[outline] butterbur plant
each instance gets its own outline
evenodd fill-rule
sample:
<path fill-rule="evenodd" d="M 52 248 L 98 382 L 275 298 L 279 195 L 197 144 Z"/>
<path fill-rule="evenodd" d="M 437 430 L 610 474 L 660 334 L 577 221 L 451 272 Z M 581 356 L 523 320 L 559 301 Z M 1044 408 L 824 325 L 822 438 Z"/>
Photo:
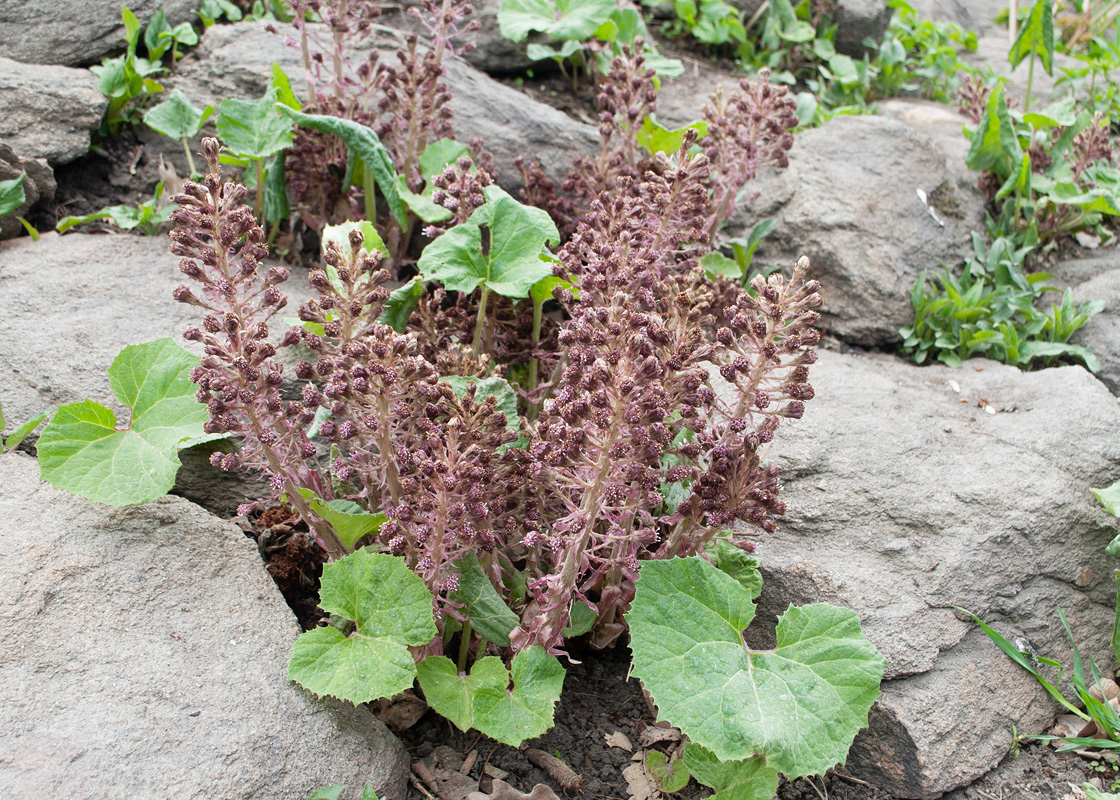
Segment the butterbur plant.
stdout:
<path fill-rule="evenodd" d="M 776 472 L 760 458 L 784 419 L 800 419 L 815 393 L 809 381 L 821 294 L 803 258 L 788 279 L 777 273 L 719 293 L 727 304 L 714 313 L 714 296 L 698 258 L 707 253 L 713 198 L 712 160 L 686 131 L 675 154 L 658 153 L 641 177 L 622 176 L 593 200 L 567 243 L 551 256 L 558 234 L 541 212 L 519 204 L 495 186 L 474 187 L 483 205 L 439 238 L 446 251 L 428 277 L 449 286 L 472 273 L 472 285 L 528 299 L 539 282 L 565 310 L 538 387 L 518 397 L 487 348 L 445 340 L 441 359 L 473 364 L 468 377 L 447 373 L 423 355 L 417 335 L 387 323 L 396 313 L 377 236 L 361 226 L 327 239 L 323 266 L 308 277 L 319 296 L 299 309 L 303 325 L 284 334 L 280 347 L 301 343 L 316 356 L 295 368 L 304 385 L 298 400 L 284 401 L 267 325 L 286 302 L 279 289 L 288 271 L 262 267 L 263 237 L 241 187 L 221 182 L 216 141 L 203 143 L 209 173 L 201 184 L 187 183 L 176 213 L 173 250 L 202 293 L 180 286 L 175 299 L 202 309 L 202 326 L 184 334 L 206 351 L 190 375 L 210 417 L 204 432 L 244 436 L 240 452 L 214 454 L 219 468 L 263 468 L 332 559 L 322 577 L 321 603 L 333 622 L 303 634 L 295 645 L 289 675 L 312 691 L 358 702 L 396 695 L 418 682 L 429 705 L 457 724 L 514 746 L 547 730 L 564 680 L 563 658 L 574 636 L 586 635 L 592 647 L 609 647 L 630 630 L 636 669 L 667 718 L 692 738 L 698 778 L 718 787 L 731 771 L 758 793 L 772 792 L 778 774 L 811 775 L 841 760 L 876 695 L 885 662 L 862 636 L 854 613 L 824 605 L 790 610 L 779 624 L 777 651 L 753 651 L 741 639 L 761 585 L 751 539 L 732 532 L 736 524 L 767 533 L 785 511 Z M 728 691 L 702 693 L 686 703 L 680 659 Z M 323 465 L 309 433 L 314 417 L 332 455 Z M 775 678 L 799 687 L 795 698 L 771 696 L 765 687 Z M 709 722 L 732 702 L 744 705 L 718 732 Z M 699 644 L 725 653 L 700 665 L 689 654 Z M 442 182 L 449 197 L 466 176 L 449 172 Z M 829 719 L 827 731 L 788 720 Z M 808 735 L 821 739 L 810 754 L 797 746 Z"/>
<path fill-rule="evenodd" d="M 280 498 L 290 503 L 327 554 L 319 599 L 331 622 L 302 634 L 295 644 L 288 674 L 311 691 L 359 703 L 396 695 L 418 684 L 429 706 L 452 721 L 514 746 L 549 729 L 573 638 L 600 649 L 629 639 L 637 673 L 662 712 L 692 740 L 684 760 L 697 779 L 716 789 L 772 796 L 779 775 L 813 775 L 842 760 L 877 693 L 886 662 L 862 636 L 855 613 L 823 605 L 789 610 L 778 623 L 776 650 L 754 650 L 742 638 L 762 584 L 753 543 L 786 512 L 776 469 L 762 459 L 783 421 L 801 419 L 810 400 L 821 295 L 805 258 L 787 275 L 711 281 L 702 263 L 745 184 L 761 164 L 783 165 L 794 124 L 788 92 L 756 82 L 711 107 L 702 123 L 671 132 L 653 121 L 652 75 L 640 53 L 623 48 L 604 92 L 603 151 L 573 171 L 564 225 L 502 191 L 479 166 L 486 159 L 446 138 L 427 143 L 417 159 L 423 185 L 414 182 L 382 143 L 339 117 L 381 190 L 430 213 L 433 236 L 416 264 L 420 276 L 390 292 L 391 248 L 371 220 L 324 228 L 322 264 L 308 275 L 316 296 L 298 310 L 298 327 L 272 335 L 288 270 L 263 266 L 266 239 L 240 185 L 222 182 L 217 141 L 203 140 L 208 173 L 177 196 L 172 248 L 190 285 L 175 289 L 175 300 L 199 308 L 201 323 L 184 332 L 204 353 L 186 372 L 196 386 L 202 436 L 238 436 L 241 449 L 212 456 L 218 468 L 262 470 L 271 481 L 272 496 L 242 505 L 242 514 Z M 300 344 L 310 356 L 295 366 L 299 399 L 282 398 L 277 348 Z M 556 190 L 539 179 L 531 189 L 560 209 Z M 304 126 L 326 116 L 283 111 Z M 560 312 L 545 321 L 546 302 Z"/>

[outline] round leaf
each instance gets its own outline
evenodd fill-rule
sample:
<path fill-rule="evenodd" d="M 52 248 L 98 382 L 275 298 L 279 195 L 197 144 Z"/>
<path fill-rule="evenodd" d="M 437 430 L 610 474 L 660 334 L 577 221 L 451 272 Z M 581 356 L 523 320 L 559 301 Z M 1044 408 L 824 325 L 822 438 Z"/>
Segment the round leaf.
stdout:
<path fill-rule="evenodd" d="M 721 760 L 741 760 L 756 754 L 765 755 L 768 765 L 792 777 L 817 774 L 843 761 L 857 731 L 866 725 L 868 710 L 877 696 L 886 662 L 861 633 L 858 617 L 853 611 L 822 604 L 789 609 L 778 621 L 776 649 L 756 652 L 745 647 L 741 633 L 753 618 L 755 609 L 750 590 L 700 557 L 644 563 L 629 619 L 635 674 L 643 680 L 664 718 Z"/>

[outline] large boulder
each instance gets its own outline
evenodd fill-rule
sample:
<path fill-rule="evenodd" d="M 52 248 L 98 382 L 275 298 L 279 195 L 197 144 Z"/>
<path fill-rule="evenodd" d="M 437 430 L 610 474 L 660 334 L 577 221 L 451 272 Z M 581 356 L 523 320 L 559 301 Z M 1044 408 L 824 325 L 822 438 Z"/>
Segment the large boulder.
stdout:
<path fill-rule="evenodd" d="M 1104 386 L 1079 366 L 1028 372 L 977 358 L 961 368 L 919 367 L 888 356 L 846 356 L 825 351 L 811 372 L 816 395 L 801 422 L 782 425 L 769 457 L 781 470 L 787 513 L 777 532 L 758 541 L 765 583 L 760 606 L 760 634 L 792 603 L 832 602 L 858 611 L 866 635 L 888 660 L 882 696 L 872 710 L 870 728 L 858 736 L 847 763 L 850 773 L 899 798 L 931 798 L 970 782 L 997 764 L 1009 749 L 1012 724 L 1022 733 L 1043 733 L 1058 709 L 1034 679 L 1008 659 L 957 606 L 966 608 L 1011 637 L 1025 637 L 1039 653 L 1069 663 L 1070 648 L 1055 614 L 1062 607 L 1084 652 L 1107 670 L 1115 599 L 1113 568 L 1103 549 L 1117 533 L 1117 521 L 1098 504 L 1088 490 L 1120 478 L 1120 407 Z"/>
<path fill-rule="evenodd" d="M 89 65 L 115 50 L 123 50 L 122 42 L 125 33 L 122 21 L 120 0 L 8 0 L 0 3 L 0 54 L 26 63 L 76 66 Z M 162 7 L 171 25 L 194 19 L 201 0 L 131 0 L 126 4 L 144 24 Z"/>
<path fill-rule="evenodd" d="M 21 453 L 0 457 L 0 545 L 6 553 L 0 575 L 0 727 L 0 783 L 12 797 L 164 797 L 191 800 L 306 797 L 320 787 L 341 782 L 359 786 L 368 781 L 387 800 L 404 800 L 409 758 L 398 740 L 365 708 L 318 700 L 287 680 L 287 661 L 300 627 L 243 531 L 181 498 L 165 498 L 147 506 L 116 509 L 91 503 L 39 482 L 37 462 Z"/>
<path fill-rule="evenodd" d="M 87 153 L 90 143 L 90 132 L 100 125 L 108 100 L 97 90 L 97 79 L 91 72 L 67 67 L 26 64 L 0 56 L 0 140 L 22 158 L 43 158 L 55 166 L 72 161 Z M 0 43 L 0 53 L 8 52 Z M 0 31 L 6 26 L 0 18 Z"/>
<path fill-rule="evenodd" d="M 522 93 L 496 81 L 460 60 L 453 60 L 447 67 L 447 82 L 452 93 L 453 124 L 458 138 L 465 142 L 477 135 L 494 155 L 504 188 L 512 188 L 520 184 L 520 175 L 511 163 L 518 154 L 539 162 L 552 177 L 565 176 L 575 155 L 593 152 L 598 146 L 598 133 L 593 126 L 574 121 L 563 112 L 533 100 Z M 284 44 L 283 38 L 265 30 L 264 24 L 244 23 L 235 26 L 213 26 L 203 38 L 193 63 L 184 65 L 170 85 L 181 88 L 195 104 L 217 103 L 225 97 L 254 98 L 264 93 L 274 61 L 293 78 L 303 73 L 298 53 Z M 395 59 L 393 52 L 402 45 L 402 33 L 376 25 L 367 45 L 381 49 L 385 58 Z M 292 80 L 296 92 L 306 92 L 302 81 Z M 368 49 L 351 54 L 359 62 Z"/>
<path fill-rule="evenodd" d="M 1079 305 L 1092 300 L 1102 300 L 1106 307 L 1071 337 L 1071 342 L 1090 348 L 1098 358 L 1101 366 L 1097 375 L 1115 395 L 1120 395 L 1120 250 L 1110 248 L 1094 254 L 1061 262 L 1050 271 L 1054 276 L 1054 283 L 1060 288 L 1073 288 L 1073 301 Z M 1046 304 L 1061 302 L 1061 298 L 1053 294 L 1048 294 L 1043 296 Z"/>
<path fill-rule="evenodd" d="M 526 42 L 516 43 L 504 37 L 500 30 L 497 17 L 503 0 L 474 0 L 471 4 L 475 12 L 468 18 L 481 24 L 479 29 L 462 37 L 461 42 L 472 41 L 475 46 L 462 56 L 468 64 L 491 75 L 507 75 L 520 73 L 528 68 L 551 69 L 551 62 L 539 62 L 529 59 L 526 53 Z M 424 24 L 409 12 L 410 8 L 421 6 L 420 0 L 406 0 L 398 7 L 388 7 L 383 10 L 380 22 L 389 27 L 414 31 L 423 36 L 426 31 Z"/>
<path fill-rule="evenodd" d="M 970 232 L 983 229 L 983 199 L 971 178 L 949 166 L 950 159 L 920 127 L 878 116 L 840 117 L 824 127 L 806 131 L 796 136 L 788 169 L 762 174 L 748 186 L 760 195 L 732 226 L 747 229 L 762 218 L 777 217 L 777 226 L 760 248 L 755 258 L 792 264 L 801 254 L 811 257 L 813 275 L 827 288 L 822 325 L 839 338 L 862 345 L 880 346 L 899 341 L 898 329 L 912 321 L 911 292 L 922 270 L 953 262 L 971 250 Z M 929 205 L 924 204 L 918 192 L 924 192 Z"/>
<path fill-rule="evenodd" d="M 995 18 L 1009 7 L 1007 0 L 913 0 L 912 5 L 921 19 L 956 23 L 965 29 L 998 36 L 1001 31 L 1006 42 L 1006 25 L 996 25 Z"/>
<path fill-rule="evenodd" d="M 893 9 L 888 7 L 886 0 L 839 0 L 833 20 L 837 28 L 836 39 L 836 47 L 841 52 L 860 59 L 867 50 L 862 41 L 869 37 L 878 43 L 889 25 Z M 766 0 L 731 0 L 733 5 L 741 10 L 745 19 L 753 19 L 757 13 L 767 13 L 762 8 Z"/>
<path fill-rule="evenodd" d="M 0 240 L 12 238 L 20 234 L 23 229 L 17 217 L 26 217 L 29 210 L 38 205 L 49 203 L 54 197 L 57 186 L 53 171 L 42 159 L 20 159 L 6 144 L 0 144 L 0 183 L 16 179 L 24 175 L 22 186 L 25 197 L 24 203 L 6 216 L 0 216 Z"/>
<path fill-rule="evenodd" d="M 177 268 L 178 258 L 169 252 L 167 236 L 144 237 L 128 234 L 45 233 L 37 243 L 25 237 L 0 245 L 0 295 L 5 298 L 4 314 L 0 315 L 0 362 L 7 366 L 8 379 L 0 383 L 0 398 L 6 418 L 16 424 L 56 406 L 89 398 L 112 408 L 119 418 L 127 419 L 127 412 L 112 394 L 105 372 L 123 346 L 169 337 L 201 353 L 197 346 L 182 341 L 182 330 L 199 321 L 198 309 L 173 301 L 171 291 L 185 281 Z M 240 503 L 269 493 L 256 479 L 231 476 L 210 467 L 204 452 L 185 455 L 178 491 L 214 512 L 232 513 Z M 295 316 L 297 307 L 313 295 L 303 269 L 295 269 L 290 280 L 281 286 L 290 301 L 282 316 Z M 289 394 L 298 386 L 292 365 L 307 354 L 284 348 L 279 355 L 286 362 L 285 377 L 292 381 L 287 390 Z M 274 334 L 279 335 L 286 326 L 275 323 Z"/>

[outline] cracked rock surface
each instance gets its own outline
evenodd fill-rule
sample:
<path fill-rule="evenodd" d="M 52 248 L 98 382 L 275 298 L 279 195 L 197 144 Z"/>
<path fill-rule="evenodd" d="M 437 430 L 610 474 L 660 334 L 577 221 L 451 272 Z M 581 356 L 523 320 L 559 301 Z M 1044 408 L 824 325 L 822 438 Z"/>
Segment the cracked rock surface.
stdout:
<path fill-rule="evenodd" d="M 403 798 L 409 760 L 400 743 L 366 708 L 318 700 L 286 679 L 288 656 L 300 628 L 261 561 L 255 546 L 238 528 L 181 498 L 167 497 L 145 506 L 116 509 L 86 501 L 40 482 L 38 466 L 32 458 L 16 452 L 0 458 L 0 545 L 6 554 L 0 568 L 0 781 L 8 797 L 137 798 L 301 798 L 330 783 L 373 784 L 380 797 Z"/>
<path fill-rule="evenodd" d="M 888 356 L 860 357 L 824 352 L 810 374 L 817 398 L 807 404 L 804 422 L 783 423 L 769 456 L 780 468 L 788 511 L 775 533 L 758 540 L 765 586 L 753 635 L 762 646 L 775 618 L 791 603 L 834 602 L 857 610 L 868 638 L 889 660 L 881 698 L 872 710 L 870 728 L 859 735 L 847 762 L 850 772 L 899 797 L 931 798 L 976 779 L 1007 755 L 1013 723 L 1021 731 L 1039 732 L 1054 719 L 1055 707 L 1041 687 L 998 649 L 971 620 L 952 609 L 966 607 L 1009 637 L 1026 637 L 1039 653 L 1068 663 L 1070 651 L 1055 611 L 1061 605 L 1085 654 L 1109 664 L 1115 585 L 1104 548 L 1117 533 L 1117 521 L 1097 503 L 1088 488 L 1108 485 L 1120 472 L 1120 407 L 1104 385 L 1079 366 L 1028 373 L 986 360 L 972 359 L 963 368 L 919 367 Z"/>

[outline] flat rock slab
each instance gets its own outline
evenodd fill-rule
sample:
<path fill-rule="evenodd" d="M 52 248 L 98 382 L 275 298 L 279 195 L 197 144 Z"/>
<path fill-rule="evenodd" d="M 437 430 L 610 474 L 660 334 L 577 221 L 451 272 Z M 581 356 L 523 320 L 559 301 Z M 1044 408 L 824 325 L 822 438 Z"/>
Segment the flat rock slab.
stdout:
<path fill-rule="evenodd" d="M 262 564 L 254 546 L 239 529 L 181 498 L 166 498 L 146 506 L 112 510 L 39 483 L 37 462 L 21 453 L 0 457 L 0 546 L 6 554 L 0 570 L 0 785 L 10 797 L 232 799 L 305 797 L 320 787 L 340 782 L 359 786 L 369 780 L 382 798 L 403 799 L 409 759 L 399 741 L 366 709 L 317 700 L 286 679 L 287 660 L 299 626 Z"/>
<path fill-rule="evenodd" d="M 866 634 L 889 661 L 882 696 L 872 711 L 870 730 L 859 735 L 848 761 L 850 772 L 899 797 L 930 798 L 968 783 L 996 765 L 1008 751 L 1012 724 L 1022 733 L 1040 733 L 1054 718 L 1055 706 L 1034 680 L 1000 652 L 973 622 L 952 609 L 963 606 L 1009 636 L 1026 636 L 1040 654 L 1069 662 L 1069 649 L 1055 612 L 1062 606 L 1084 651 L 1107 669 L 1115 598 L 1114 567 L 1103 551 L 1119 527 L 1088 491 L 1120 478 L 1120 407 L 1104 385 L 1079 366 L 1028 372 L 977 358 L 958 369 L 916 366 L 888 356 L 869 358 L 822 352 L 810 375 L 816 394 L 801 422 L 782 425 L 769 457 L 781 470 L 787 513 L 777 532 L 758 541 L 765 582 L 759 615 L 763 629 L 791 603 L 833 602 L 858 611 Z"/>
<path fill-rule="evenodd" d="M 919 127 L 881 116 L 841 117 L 824 127 L 805 131 L 795 138 L 788 169 L 761 174 L 747 188 L 760 194 L 737 224 L 749 226 L 764 218 L 777 217 L 777 225 L 756 254 L 758 260 L 792 264 L 803 254 L 812 260 L 811 275 L 826 287 L 822 325 L 844 341 L 878 347 L 899 341 L 898 329 L 914 320 L 910 294 L 923 269 L 937 270 L 941 262 L 952 263 L 971 249 L 971 230 L 983 230 L 983 198 L 974 186 L 975 180 L 952 169 L 936 141 L 942 130 L 940 123 L 927 134 Z M 918 196 L 923 191 L 937 219 Z"/>
<path fill-rule="evenodd" d="M 76 66 L 96 63 L 103 56 L 115 50 L 123 50 L 124 31 L 119 0 L 0 0 L 0 53 L 26 63 Z M 144 25 L 162 7 L 171 25 L 194 19 L 201 0 L 131 0 L 127 4 Z"/>
<path fill-rule="evenodd" d="M 174 287 L 186 282 L 177 266 L 179 259 L 168 251 L 168 236 L 143 237 L 130 234 L 47 233 L 36 243 L 25 237 L 0 244 L 0 297 L 4 297 L 4 313 L 0 315 L 0 363 L 6 364 L 6 379 L 0 383 L 0 399 L 7 419 L 14 425 L 57 406 L 90 398 L 111 408 L 125 421 L 128 415 L 112 393 L 105 372 L 123 346 L 169 337 L 201 354 L 198 346 L 183 341 L 181 334 L 188 325 L 200 323 L 199 309 L 175 302 L 170 295 Z M 224 474 L 210 467 L 205 454 L 190 450 L 183 460 L 189 467 L 180 473 L 180 492 L 212 510 L 228 514 L 247 498 L 269 494 L 256 479 Z M 289 281 L 281 286 L 290 302 L 280 315 L 295 317 L 299 306 L 313 295 L 304 269 L 294 269 Z M 291 365 L 302 356 L 299 350 L 283 349 L 279 356 L 286 361 L 285 378 L 296 380 Z M 287 327 L 277 321 L 271 326 L 274 340 Z"/>
<path fill-rule="evenodd" d="M 487 149 L 493 153 L 503 187 L 510 188 L 520 185 L 520 174 L 511 163 L 520 154 L 528 161 L 537 160 L 554 179 L 566 174 L 575 155 L 596 151 L 600 145 L 597 130 L 496 81 L 459 59 L 448 63 L 447 80 L 452 96 L 450 105 L 455 115 L 452 122 L 457 138 L 465 143 L 473 137 L 481 137 Z M 292 80 L 293 89 L 302 96 L 306 91 L 305 81 L 298 79 L 304 73 L 298 51 L 284 44 L 283 37 L 266 31 L 263 23 L 248 22 L 230 26 L 212 26 L 201 40 L 194 63 L 185 64 L 168 85 L 182 89 L 197 106 L 208 102 L 216 105 L 224 98 L 257 98 L 265 92 L 273 63 L 278 63 Z M 375 25 L 367 47 L 350 55 L 357 64 L 375 47 L 395 63 L 395 50 L 403 44 L 403 33 Z"/>
<path fill-rule="evenodd" d="M 6 57 L 0 57 L 0 141 L 8 146 L 21 158 L 43 158 L 55 166 L 72 161 L 86 154 L 90 145 L 90 132 L 99 126 L 109 101 L 97 90 L 97 78 L 91 72 L 62 66 L 47 66 L 21 63 Z M 9 53 L 8 48 L 0 41 L 0 53 Z M 0 13 L 0 32 L 7 28 Z"/>

